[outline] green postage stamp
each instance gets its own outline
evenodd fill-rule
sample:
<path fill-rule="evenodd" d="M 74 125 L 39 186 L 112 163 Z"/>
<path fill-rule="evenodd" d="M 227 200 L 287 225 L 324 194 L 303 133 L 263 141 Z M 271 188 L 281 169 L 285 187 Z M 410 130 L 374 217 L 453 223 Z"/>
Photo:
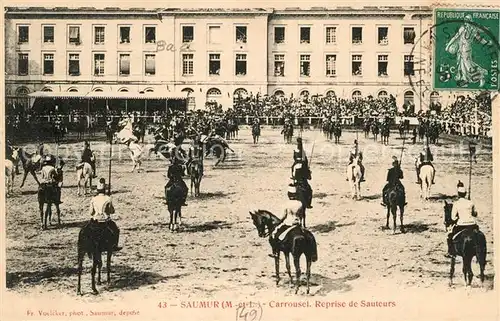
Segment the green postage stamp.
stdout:
<path fill-rule="evenodd" d="M 499 89 L 498 79 L 499 75 L 499 32 L 500 26 L 499 22 L 500 10 L 448 9 L 436 9 L 434 13 L 435 21 L 434 31 L 435 35 L 433 84 L 436 90 L 447 90 L 454 89 L 495 91 Z"/>

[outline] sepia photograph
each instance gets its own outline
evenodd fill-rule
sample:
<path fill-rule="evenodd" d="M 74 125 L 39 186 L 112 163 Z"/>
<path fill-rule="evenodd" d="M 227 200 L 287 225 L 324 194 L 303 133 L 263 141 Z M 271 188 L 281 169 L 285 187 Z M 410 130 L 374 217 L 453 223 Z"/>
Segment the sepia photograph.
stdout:
<path fill-rule="evenodd" d="M 2 199 L 2 320 L 349 320 L 498 320 L 498 294 L 495 282 L 498 182 L 495 168 L 499 150 L 492 142 L 498 135 L 500 32 L 500 5 L 460 1 L 437 3 L 428 1 L 382 3 L 337 1 L 157 2 L 148 0 L 143 2 L 35 2 L 4 4 L 4 65 L 1 140 L 4 145 L 5 181 Z"/>

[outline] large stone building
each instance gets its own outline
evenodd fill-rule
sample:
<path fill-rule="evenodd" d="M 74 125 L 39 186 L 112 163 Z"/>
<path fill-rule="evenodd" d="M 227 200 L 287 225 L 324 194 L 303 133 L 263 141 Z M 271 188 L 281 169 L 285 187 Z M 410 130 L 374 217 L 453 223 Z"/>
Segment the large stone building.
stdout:
<path fill-rule="evenodd" d="M 333 8 L 241 9 L 163 9 L 75 8 L 11 7 L 6 9 L 6 53 L 6 99 L 12 101 L 35 91 L 68 92 L 175 92 L 188 91 L 194 99 L 197 108 L 203 108 L 206 101 L 216 101 L 226 107 L 231 106 L 236 96 L 252 93 L 293 96 L 321 94 L 349 98 L 392 95 L 397 98 L 398 106 L 409 100 L 425 109 L 431 99 L 438 99 L 438 93 L 431 93 L 430 87 L 432 26 L 432 9 L 425 7 L 366 7 L 359 9 L 344 7 Z"/>

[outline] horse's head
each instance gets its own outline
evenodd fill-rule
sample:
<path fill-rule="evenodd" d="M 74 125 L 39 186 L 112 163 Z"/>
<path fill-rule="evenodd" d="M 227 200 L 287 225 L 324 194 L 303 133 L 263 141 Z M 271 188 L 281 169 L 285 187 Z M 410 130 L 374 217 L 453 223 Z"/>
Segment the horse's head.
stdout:
<path fill-rule="evenodd" d="M 257 229 L 259 237 L 264 237 L 268 236 L 271 231 L 269 230 L 267 234 L 266 232 L 266 226 L 268 229 L 272 222 L 272 218 L 269 215 L 270 213 L 266 211 L 261 210 L 257 210 L 255 211 L 251 211 L 249 212 L 251 216 L 254 225 Z"/>
<path fill-rule="evenodd" d="M 444 203 L 444 222 L 446 230 L 449 226 L 450 226 L 454 224 L 455 222 L 456 221 L 452 220 L 452 212 L 453 204 L 451 201 L 447 200 L 445 200 Z"/>
<path fill-rule="evenodd" d="M 20 149 L 18 148 L 14 148 L 16 149 L 13 149 L 12 155 L 12 159 L 16 162 L 18 162 L 19 158 L 19 151 Z"/>

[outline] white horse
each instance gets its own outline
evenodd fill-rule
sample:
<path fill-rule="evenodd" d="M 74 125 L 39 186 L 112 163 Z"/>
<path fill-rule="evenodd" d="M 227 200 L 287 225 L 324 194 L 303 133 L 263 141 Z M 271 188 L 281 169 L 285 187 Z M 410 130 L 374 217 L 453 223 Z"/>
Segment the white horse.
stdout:
<path fill-rule="evenodd" d="M 125 118 L 119 122 L 118 126 L 123 128 L 119 131 L 120 132 L 115 133 L 114 138 L 115 142 L 117 142 L 121 144 L 128 144 L 129 141 L 138 142 L 138 138 L 137 137 L 133 135 L 133 131 L 132 120 L 129 118 Z"/>
<path fill-rule="evenodd" d="M 77 169 L 77 180 L 78 190 L 77 195 L 80 196 L 81 192 L 82 186 L 83 185 L 83 188 L 84 195 L 87 195 L 87 183 L 90 189 L 91 187 L 91 178 L 93 174 L 92 168 L 90 164 L 86 162 L 85 161 L 81 167 Z M 83 184 L 82 183 L 82 179 L 83 180 Z"/>
<path fill-rule="evenodd" d="M 434 178 L 435 172 L 435 171 L 431 165 L 423 165 L 420 170 L 419 179 L 420 177 L 421 183 L 421 190 L 420 197 L 426 199 L 424 200 L 428 200 L 430 196 L 432 182 Z"/>
<path fill-rule="evenodd" d="M 354 199 L 361 199 L 360 187 L 360 183 L 362 174 L 361 172 L 361 168 L 359 164 L 359 156 L 355 157 L 352 163 L 347 166 L 346 173 L 347 179 L 351 188 L 351 192 L 353 200 Z"/>
<path fill-rule="evenodd" d="M 137 168 L 138 173 L 142 170 L 141 165 L 142 165 L 143 147 L 136 142 L 131 140 L 127 143 L 127 145 L 129 150 L 131 154 L 130 155 L 133 162 L 133 167 L 131 171 L 132 172 Z"/>
<path fill-rule="evenodd" d="M 19 161 L 18 150 L 14 148 L 13 152 L 12 157 L 14 160 L 14 162 L 8 159 L 5 160 L 5 167 L 6 183 L 7 185 L 6 190 L 6 194 L 7 196 L 13 193 L 14 181 L 14 180 L 16 173 L 16 168 L 15 164 Z"/>

